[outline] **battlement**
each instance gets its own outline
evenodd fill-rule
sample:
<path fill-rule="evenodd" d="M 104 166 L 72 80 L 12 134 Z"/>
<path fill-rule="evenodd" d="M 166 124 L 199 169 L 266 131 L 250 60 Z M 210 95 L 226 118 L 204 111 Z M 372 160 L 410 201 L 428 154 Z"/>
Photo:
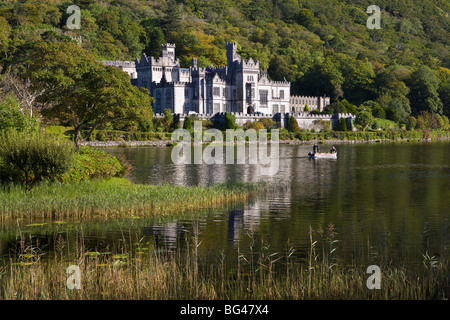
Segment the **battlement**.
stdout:
<path fill-rule="evenodd" d="M 277 81 L 269 80 L 268 84 L 273 85 L 280 85 L 285 86 L 289 85 L 290 87 L 290 82 L 288 81 Z"/>
<path fill-rule="evenodd" d="M 180 81 L 174 81 L 172 82 L 174 85 L 181 86 L 186 86 L 191 84 L 190 82 Z"/>
<path fill-rule="evenodd" d="M 256 61 L 256 62 L 250 57 L 247 61 L 243 60 L 242 59 L 241 63 L 244 68 L 252 68 L 260 70 L 259 69 L 259 61 Z"/>
<path fill-rule="evenodd" d="M 317 100 L 318 99 L 323 97 L 317 96 L 292 96 L 291 94 L 291 100 L 294 99 L 313 99 Z"/>
<path fill-rule="evenodd" d="M 117 60 L 115 61 L 101 61 L 106 65 L 117 67 L 135 68 L 136 64 L 134 61 L 121 61 Z"/>
<path fill-rule="evenodd" d="M 225 71 L 227 70 L 227 66 L 209 66 L 205 68 L 209 71 L 217 72 L 218 71 Z"/>
<path fill-rule="evenodd" d="M 146 54 L 144 53 L 143 52 L 140 59 L 136 59 L 135 61 L 135 65 L 137 66 L 148 65 L 149 63 L 149 58 Z M 153 58 L 154 57 L 150 57 L 152 60 Z"/>
<path fill-rule="evenodd" d="M 350 113 L 340 113 L 336 114 L 336 117 L 341 118 L 352 118 L 352 119 L 356 118 L 356 115 L 354 115 Z"/>
<path fill-rule="evenodd" d="M 206 72 L 206 68 L 200 67 L 191 67 L 191 71 L 197 73 L 204 73 Z"/>

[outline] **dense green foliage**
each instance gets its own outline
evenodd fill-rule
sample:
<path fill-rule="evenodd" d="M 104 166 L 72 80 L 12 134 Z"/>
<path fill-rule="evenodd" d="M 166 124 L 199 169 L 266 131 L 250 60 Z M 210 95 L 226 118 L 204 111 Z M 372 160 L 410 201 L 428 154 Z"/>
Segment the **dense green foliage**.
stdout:
<path fill-rule="evenodd" d="M 355 124 L 362 126 L 363 129 L 365 130 L 367 127 L 371 127 L 374 123 L 374 118 L 371 112 L 367 111 L 361 111 L 356 115 Z"/>
<path fill-rule="evenodd" d="M 0 180 L 2 183 L 11 182 L 25 185 L 28 190 L 37 183 L 45 179 L 54 180 L 70 168 L 73 161 L 73 147 L 69 140 L 61 140 L 55 139 L 51 134 L 38 132 L 34 133 L 29 133 L 13 131 L 8 131 L 0 136 Z"/>
<path fill-rule="evenodd" d="M 87 129 L 91 132 L 104 123 L 115 121 L 146 119 L 151 119 L 150 100 L 147 89 L 140 89 L 131 85 L 128 75 L 113 67 L 107 67 L 92 57 L 89 53 L 73 42 L 64 43 L 44 43 L 34 46 L 33 51 L 38 55 L 30 64 L 30 74 L 32 85 L 32 91 L 39 92 L 38 101 L 45 105 L 40 112 L 50 119 L 56 118 L 60 120 L 69 122 L 74 128 L 74 142 L 78 149 L 81 143 L 81 131 Z"/>
<path fill-rule="evenodd" d="M 346 132 L 348 130 L 347 123 L 347 119 L 343 118 L 340 118 L 336 129 L 338 130 L 336 131 L 341 131 Z"/>
<path fill-rule="evenodd" d="M 99 178 L 103 179 L 113 177 L 125 177 L 131 168 L 124 158 L 120 160 L 116 157 L 104 151 L 89 147 L 81 147 L 76 153 L 74 159 L 74 165 L 65 173 L 58 176 L 58 180 L 62 182 L 78 182 L 84 180 Z"/>
<path fill-rule="evenodd" d="M 183 129 L 185 129 L 191 132 L 193 131 L 193 123 L 194 121 L 191 116 L 186 116 L 184 120 L 183 127 Z"/>
<path fill-rule="evenodd" d="M 20 109 L 20 105 L 16 100 L 14 96 L 7 95 L 4 99 L 0 100 L 0 132 L 6 131 L 10 129 L 21 131 L 35 132 L 39 127 L 39 123 L 35 117 L 30 117 L 27 113 Z"/>
<path fill-rule="evenodd" d="M 236 118 L 234 114 L 227 112 L 225 116 L 225 120 L 224 127 L 225 130 L 230 129 L 237 129 Z"/>
<path fill-rule="evenodd" d="M 297 120 L 292 116 L 290 116 L 288 122 L 288 131 L 291 132 L 298 132 L 300 131 Z"/>
<path fill-rule="evenodd" d="M 450 138 L 450 131 L 441 131 L 437 130 L 433 131 L 423 130 L 404 131 L 394 130 L 377 130 L 361 132 L 357 131 L 356 132 L 352 131 L 342 132 L 338 131 L 318 132 L 310 132 L 302 131 L 294 134 L 289 132 L 285 129 L 280 130 L 280 140 L 320 141 L 321 140 L 349 140 L 374 141 L 391 140 L 420 141 L 426 139 L 436 140 L 441 139 L 446 139 Z"/>
<path fill-rule="evenodd" d="M 405 123 L 410 116 L 418 117 L 422 111 L 450 116 L 450 24 L 448 15 L 450 4 L 447 0 L 425 0 L 413 3 L 409 0 L 383 0 L 376 3 L 381 9 L 381 29 L 368 29 L 366 23 L 369 16 L 365 10 L 374 2 L 369 0 L 320 1 L 304 0 L 218 0 L 214 1 L 186 0 L 155 1 L 145 0 L 116 1 L 75 0 L 70 2 L 63 0 L 18 0 L 14 1 L 0 1 L 0 61 L 4 68 L 13 65 L 19 70 L 26 69 L 20 58 L 30 52 L 33 44 L 43 41 L 60 41 L 68 36 L 82 40 L 80 45 L 98 59 L 115 60 L 133 60 L 143 53 L 158 57 L 161 43 L 174 42 L 183 67 L 189 66 L 191 58 L 197 57 L 199 66 L 226 64 L 225 45 L 227 41 L 237 41 L 241 57 L 259 60 L 262 68 L 268 68 L 269 76 L 276 80 L 286 79 L 292 82 L 291 91 L 292 95 L 330 95 L 333 102 L 328 112 L 348 112 L 371 111 L 374 117 Z M 65 24 L 69 16 L 65 11 L 73 3 L 81 7 L 81 30 L 69 30 Z M 137 125 L 136 130 L 152 130 L 147 126 Z M 41 57 L 33 53 L 32 59 Z M 363 104 L 370 100 L 373 104 Z"/>

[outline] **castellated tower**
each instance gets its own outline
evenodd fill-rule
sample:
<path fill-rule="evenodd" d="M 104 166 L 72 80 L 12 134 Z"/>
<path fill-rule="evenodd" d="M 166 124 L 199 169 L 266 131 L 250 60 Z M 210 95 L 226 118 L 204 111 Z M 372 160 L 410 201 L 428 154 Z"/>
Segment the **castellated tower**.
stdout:
<path fill-rule="evenodd" d="M 137 86 L 146 88 L 150 90 L 150 94 L 155 100 L 152 106 L 155 113 L 162 113 L 166 108 L 177 114 L 195 112 L 202 114 L 214 114 L 224 112 L 230 112 L 251 113 L 256 112 L 267 114 L 289 112 L 290 83 L 286 81 L 272 81 L 267 78 L 267 73 L 259 70 L 259 62 L 252 59 L 244 60 L 237 52 L 237 42 L 228 42 L 226 46 L 227 66 L 209 66 L 205 68 L 198 67 L 198 59 L 193 58 L 189 67 L 182 68 L 179 60 L 175 55 L 175 44 L 166 43 L 161 46 L 161 57 L 147 57 L 144 53 L 141 58 L 135 61 L 137 79 L 133 81 Z"/>
<path fill-rule="evenodd" d="M 175 59 L 175 44 L 166 43 L 166 44 L 161 45 L 162 58 L 163 57 L 171 57 L 174 61 Z"/>
<path fill-rule="evenodd" d="M 234 62 L 237 61 L 241 61 L 240 55 L 238 54 L 237 53 L 237 43 L 235 42 L 227 42 L 226 46 L 227 56 L 227 64 L 229 68 L 232 67 Z"/>

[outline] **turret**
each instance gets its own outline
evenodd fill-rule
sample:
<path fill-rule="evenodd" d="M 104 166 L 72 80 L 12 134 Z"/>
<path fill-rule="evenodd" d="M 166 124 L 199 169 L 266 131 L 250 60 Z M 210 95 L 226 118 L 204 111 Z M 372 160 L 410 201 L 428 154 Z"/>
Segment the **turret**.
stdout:
<path fill-rule="evenodd" d="M 175 44 L 166 43 L 166 44 L 161 45 L 162 57 L 171 57 L 174 61 L 175 59 Z"/>

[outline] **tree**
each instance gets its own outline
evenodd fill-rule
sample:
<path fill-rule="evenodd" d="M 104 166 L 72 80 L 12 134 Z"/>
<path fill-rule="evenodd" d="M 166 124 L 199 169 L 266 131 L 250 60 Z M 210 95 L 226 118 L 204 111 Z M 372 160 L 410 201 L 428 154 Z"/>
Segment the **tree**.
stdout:
<path fill-rule="evenodd" d="M 183 129 L 185 129 L 191 132 L 192 132 L 193 128 L 193 124 L 190 116 L 186 116 L 184 120 L 183 127 Z"/>
<path fill-rule="evenodd" d="M 0 16 L 0 50 L 1 54 L 0 59 L 3 55 L 7 56 L 8 40 L 10 33 L 10 26 L 8 22 L 4 17 Z"/>
<path fill-rule="evenodd" d="M 298 20 L 299 24 L 300 24 L 309 29 L 310 29 L 320 22 L 319 21 L 317 18 L 316 19 L 313 12 L 306 8 L 301 10 L 298 16 Z"/>
<path fill-rule="evenodd" d="M 368 127 L 372 126 L 374 122 L 374 118 L 370 112 L 368 111 L 360 111 L 356 116 L 355 123 L 362 126 L 364 131 L 367 127 Z"/>
<path fill-rule="evenodd" d="M 17 101 L 13 95 L 7 95 L 0 100 L 0 132 L 4 132 L 12 129 L 18 131 L 36 132 L 39 128 L 39 123 L 35 117 L 31 117 L 26 113 L 21 110 Z"/>
<path fill-rule="evenodd" d="M 148 56 L 159 57 L 161 53 L 161 45 L 165 43 L 163 31 L 159 27 L 155 27 L 149 32 L 148 37 L 148 42 L 145 48 L 145 51 Z"/>
<path fill-rule="evenodd" d="M 40 93 L 34 92 L 29 88 L 31 84 L 29 79 L 27 78 L 22 79 L 19 75 L 14 75 L 11 71 L 7 71 L 1 79 L 0 84 L 1 88 L 3 88 L 3 91 L 13 95 L 18 101 L 20 110 L 24 114 L 28 114 L 31 118 L 33 115 L 33 109 L 35 106 L 35 102 L 39 94 Z"/>
<path fill-rule="evenodd" d="M 441 76 L 441 82 L 438 90 L 439 96 L 443 104 L 443 114 L 447 116 L 448 117 L 450 117 L 450 70 L 445 68 L 440 68 L 442 69 Z"/>
<path fill-rule="evenodd" d="M 409 130 L 413 130 L 415 129 L 417 124 L 417 120 L 414 116 L 410 116 L 406 121 L 406 129 Z"/>
<path fill-rule="evenodd" d="M 347 123 L 347 119 L 345 118 L 339 118 L 338 127 L 337 126 L 337 131 L 341 131 L 346 132 L 348 130 Z"/>
<path fill-rule="evenodd" d="M 180 5 L 174 0 L 170 0 L 168 3 L 168 7 L 165 12 L 165 16 L 162 20 L 162 28 L 164 33 L 167 37 L 167 40 L 171 42 L 175 42 L 176 38 L 176 34 L 183 30 L 183 24 Z"/>
<path fill-rule="evenodd" d="M 237 129 L 236 119 L 235 115 L 228 112 L 227 112 L 225 116 L 225 120 L 224 129 Z"/>
<path fill-rule="evenodd" d="M 372 115 L 376 118 L 385 119 L 386 117 L 386 113 L 384 109 L 378 104 L 372 110 Z"/>
<path fill-rule="evenodd" d="M 290 116 L 288 122 L 288 128 L 287 128 L 289 132 L 294 132 L 292 133 L 298 132 L 300 131 L 297 120 L 296 120 L 294 116 Z"/>
<path fill-rule="evenodd" d="M 319 96 L 325 95 L 330 96 L 331 100 L 334 101 L 343 96 L 342 85 L 344 81 L 344 78 L 342 74 L 339 70 L 336 63 L 328 56 L 322 63 L 314 65 L 301 79 L 298 84 L 304 94 Z"/>
<path fill-rule="evenodd" d="M 413 114 L 416 115 L 423 111 L 442 114 L 443 110 L 443 105 L 439 97 L 438 91 L 439 85 L 439 81 L 435 72 L 427 66 L 421 65 L 412 75 L 410 85 L 411 90 L 409 96 Z"/>
<path fill-rule="evenodd" d="M 375 77 L 375 72 L 374 72 L 372 64 L 366 60 L 367 61 L 353 60 L 345 61 L 345 66 L 342 71 L 343 74 L 345 74 L 345 80 L 342 87 L 346 98 L 354 103 L 359 104 L 366 100 L 368 98 L 372 98 L 373 92 L 373 85 Z"/>
<path fill-rule="evenodd" d="M 38 102 L 43 104 L 41 113 L 47 118 L 70 122 L 74 128 L 74 143 L 78 150 L 82 141 L 89 138 L 93 131 L 101 125 L 108 122 L 136 119 L 152 119 L 151 101 L 148 90 L 144 89 L 139 89 L 131 84 L 128 74 L 116 68 L 107 66 L 97 60 L 89 53 L 73 42 L 63 43 L 40 43 L 33 48 L 35 59 L 31 62 L 29 73 L 32 83 L 32 90 L 43 93 L 38 97 Z M 81 135 L 84 130 L 88 131 L 85 137 Z"/>
<path fill-rule="evenodd" d="M 165 132 L 170 132 L 174 123 L 174 117 L 171 111 L 172 110 L 168 108 L 164 110 L 163 115 L 164 113 L 164 117 L 162 120 L 162 124 Z"/>

